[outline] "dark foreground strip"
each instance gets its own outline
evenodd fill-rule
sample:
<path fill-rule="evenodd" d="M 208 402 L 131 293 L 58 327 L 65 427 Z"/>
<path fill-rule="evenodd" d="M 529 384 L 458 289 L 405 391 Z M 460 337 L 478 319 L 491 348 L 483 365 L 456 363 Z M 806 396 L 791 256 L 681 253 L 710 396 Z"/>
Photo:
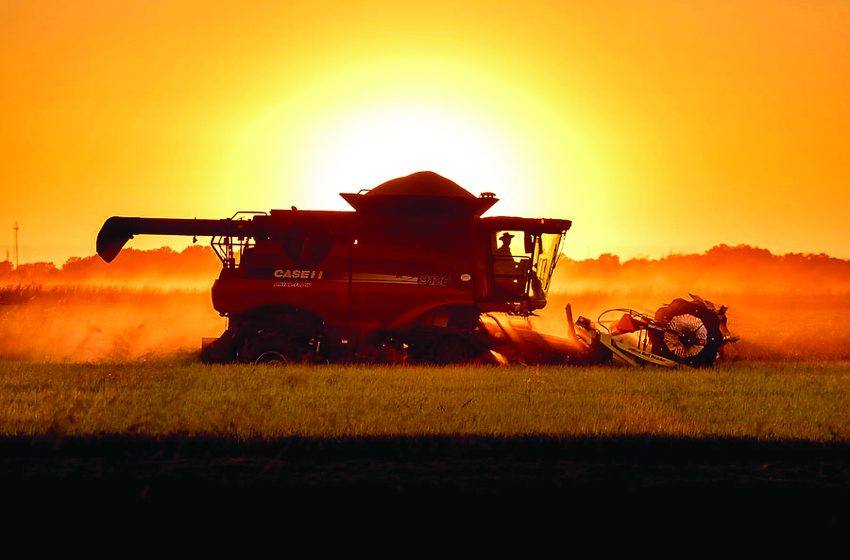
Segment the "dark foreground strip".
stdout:
<path fill-rule="evenodd" d="M 143 548 L 171 540 L 212 548 L 238 543 L 240 550 L 272 545 L 283 551 L 326 551 L 343 547 L 363 550 L 377 543 L 409 543 L 411 550 L 439 555 L 449 543 L 477 552 L 519 549 L 527 552 L 557 541 L 566 547 L 591 544 L 597 551 L 653 548 L 680 541 L 697 541 L 700 547 L 722 552 L 733 541 L 757 551 L 793 549 L 828 557 L 850 528 L 850 445 L 722 439 L 700 440 L 648 437 L 595 439 L 452 437 L 406 437 L 334 439 L 287 438 L 268 441 L 239 441 L 223 438 L 182 438 L 156 439 L 112 435 L 93 438 L 0 439 L 0 489 L 5 519 L 0 524 L 2 536 L 50 535 L 49 540 L 32 539 L 33 546 L 61 543 L 84 546 L 119 539 Z"/>

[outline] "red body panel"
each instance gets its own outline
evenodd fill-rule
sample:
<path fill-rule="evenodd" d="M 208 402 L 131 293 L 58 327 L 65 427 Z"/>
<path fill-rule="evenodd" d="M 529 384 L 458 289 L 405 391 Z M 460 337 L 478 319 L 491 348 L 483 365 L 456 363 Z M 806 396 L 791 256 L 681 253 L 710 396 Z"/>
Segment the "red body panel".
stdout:
<path fill-rule="evenodd" d="M 272 216 L 283 223 L 293 223 L 297 218 L 298 229 L 330 233 L 331 242 L 323 259 L 317 252 L 287 250 L 280 237 L 257 241 L 255 246 L 245 250 L 238 268 L 225 268 L 213 286 L 212 295 L 215 309 L 225 315 L 239 314 L 261 306 L 288 304 L 309 310 L 330 323 L 364 326 L 371 325 L 399 328 L 431 309 L 445 305 L 474 305 L 487 290 L 486 267 L 488 246 L 470 219 L 433 219 L 384 216 L 335 215 L 330 213 L 295 211 L 276 211 Z"/>

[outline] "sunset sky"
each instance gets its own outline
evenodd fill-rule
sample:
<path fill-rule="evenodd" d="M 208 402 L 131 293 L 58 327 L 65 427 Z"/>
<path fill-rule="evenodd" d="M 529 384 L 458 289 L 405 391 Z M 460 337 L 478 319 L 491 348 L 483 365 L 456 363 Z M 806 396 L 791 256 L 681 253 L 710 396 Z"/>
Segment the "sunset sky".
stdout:
<path fill-rule="evenodd" d="M 612 252 L 625 258 L 705 251 L 718 243 L 755 245 L 776 252 L 815 252 L 850 259 L 850 3 L 842 0 L 698 1 L 369 1 L 70 1 L 0 0 L 0 162 L 0 251 L 13 251 L 13 225 L 19 223 L 21 263 L 93 255 L 96 233 L 111 215 L 222 218 L 239 211 L 275 208 L 349 209 L 339 196 L 423 169 L 441 173 L 475 194 L 493 190 L 501 200 L 488 214 L 573 219 L 565 253 L 578 259 Z M 188 239 L 151 238 L 131 240 L 131 247 L 185 246 Z"/>

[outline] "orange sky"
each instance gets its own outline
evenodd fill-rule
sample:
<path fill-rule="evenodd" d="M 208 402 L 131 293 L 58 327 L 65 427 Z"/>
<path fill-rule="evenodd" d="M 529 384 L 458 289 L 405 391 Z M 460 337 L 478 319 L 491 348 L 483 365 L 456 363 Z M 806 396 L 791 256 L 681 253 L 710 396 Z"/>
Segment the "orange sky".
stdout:
<path fill-rule="evenodd" d="M 53 2 L 0 1 L 0 147 L 3 168 L 0 177 L 0 252 L 12 247 L 14 222 L 20 223 L 21 262 L 92 255 L 97 230 L 110 215 L 220 218 L 241 210 L 280 208 L 346 209 L 337 192 L 353 192 L 401 175 L 430 168 L 476 193 L 493 190 L 502 200 L 490 213 L 573 219 L 565 252 L 579 258 L 611 252 L 627 257 L 703 251 L 719 243 L 756 245 L 776 252 L 823 252 L 850 259 L 850 4 L 843 1 L 643 1 L 557 2 L 237 1 Z M 150 238 L 131 241 L 136 248 L 157 247 L 171 239 Z"/>

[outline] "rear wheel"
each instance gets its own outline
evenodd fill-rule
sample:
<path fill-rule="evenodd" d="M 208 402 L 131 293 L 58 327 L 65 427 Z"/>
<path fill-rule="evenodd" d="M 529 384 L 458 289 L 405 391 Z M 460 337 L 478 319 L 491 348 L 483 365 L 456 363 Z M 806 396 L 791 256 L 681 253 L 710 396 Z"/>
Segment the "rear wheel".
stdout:
<path fill-rule="evenodd" d="M 269 351 L 261 353 L 253 363 L 272 366 L 285 366 L 288 362 L 287 358 L 282 354 L 274 351 Z"/>
<path fill-rule="evenodd" d="M 697 301 L 689 301 L 679 298 L 657 310 L 655 320 L 667 327 L 663 332 L 651 330 L 649 334 L 653 353 L 695 367 L 711 365 L 715 360 L 723 340 L 718 315 Z"/>
<path fill-rule="evenodd" d="M 323 325 L 320 319 L 308 311 L 285 306 L 269 306 L 255 309 L 231 319 L 231 325 L 235 332 L 237 341 L 236 347 L 239 361 L 250 363 L 274 363 L 278 364 L 297 363 L 315 356 L 317 345 L 315 341 L 320 340 Z"/>
<path fill-rule="evenodd" d="M 252 363 L 273 363 L 277 365 L 283 365 L 288 363 L 299 362 L 309 349 L 305 346 L 300 344 L 288 333 L 281 331 L 260 330 L 246 335 L 240 348 L 239 355 L 241 361 Z"/>

